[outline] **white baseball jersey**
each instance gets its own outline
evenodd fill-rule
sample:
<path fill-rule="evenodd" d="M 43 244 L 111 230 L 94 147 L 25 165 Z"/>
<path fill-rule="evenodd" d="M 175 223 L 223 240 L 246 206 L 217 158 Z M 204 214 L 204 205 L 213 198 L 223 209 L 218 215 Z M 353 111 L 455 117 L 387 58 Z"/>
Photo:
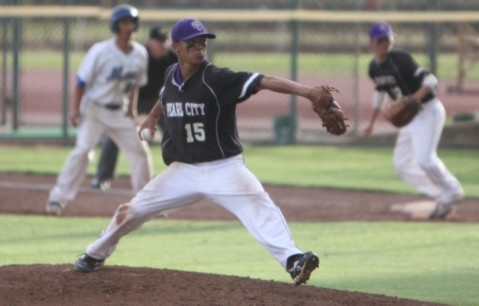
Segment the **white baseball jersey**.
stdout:
<path fill-rule="evenodd" d="M 147 82 L 147 70 L 148 58 L 146 49 L 140 44 L 136 42 L 132 42 L 133 49 L 128 53 L 125 53 L 116 47 L 114 38 L 94 44 L 91 48 L 90 48 L 78 70 L 77 75 L 78 81 L 85 84 L 85 92 L 83 101 L 90 100 L 100 104 L 120 104 L 126 102 L 126 94 L 135 86 L 144 86 Z"/>
<path fill-rule="evenodd" d="M 133 47 L 130 52 L 124 53 L 117 46 L 114 38 L 94 44 L 86 55 L 77 73 L 77 83 L 86 86 L 80 107 L 82 115 L 77 132 L 76 144 L 66 161 L 63 169 L 57 179 L 57 183 L 50 192 L 49 202 L 57 202 L 64 206 L 75 197 L 86 174 L 89 163 L 89 152 L 94 149 L 105 132 L 113 139 L 120 149 L 124 153 L 130 167 L 132 188 L 135 192 L 139 190 L 150 180 L 152 170 L 150 152 L 146 142 L 142 143 L 138 137 L 135 122 L 129 117 L 125 115 L 124 107 L 128 100 L 128 95 L 134 87 L 144 85 L 147 81 L 147 69 L 148 59 L 146 49 L 136 42 L 132 42 Z"/>

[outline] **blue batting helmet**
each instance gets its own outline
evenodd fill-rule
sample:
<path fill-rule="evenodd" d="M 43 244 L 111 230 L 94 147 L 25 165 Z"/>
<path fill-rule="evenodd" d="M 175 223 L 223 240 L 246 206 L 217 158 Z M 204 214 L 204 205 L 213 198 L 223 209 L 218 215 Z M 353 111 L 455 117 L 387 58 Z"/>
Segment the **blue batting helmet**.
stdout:
<path fill-rule="evenodd" d="M 394 33 L 390 24 L 384 21 L 380 21 L 371 25 L 369 29 L 369 37 L 372 39 L 376 40 L 381 38 L 390 37 L 394 36 Z"/>
<path fill-rule="evenodd" d="M 118 32 L 118 24 L 121 19 L 126 18 L 132 18 L 136 24 L 135 28 L 135 32 L 138 27 L 139 19 L 139 14 L 137 9 L 131 5 L 123 4 L 124 5 L 119 5 L 114 8 L 111 15 L 110 20 L 110 27 L 111 31 L 115 33 Z"/>

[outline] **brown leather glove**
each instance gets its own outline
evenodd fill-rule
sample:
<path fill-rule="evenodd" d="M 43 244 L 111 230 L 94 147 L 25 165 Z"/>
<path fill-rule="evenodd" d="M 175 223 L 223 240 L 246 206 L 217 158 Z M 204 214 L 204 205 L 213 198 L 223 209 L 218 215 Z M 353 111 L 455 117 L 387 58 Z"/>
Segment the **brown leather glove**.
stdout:
<path fill-rule="evenodd" d="M 383 114 L 386 120 L 387 120 L 397 127 L 403 127 L 412 121 L 413 119 L 422 108 L 421 102 L 417 99 L 413 98 L 410 96 L 405 96 L 398 99 L 387 104 L 383 111 Z"/>
<path fill-rule="evenodd" d="M 345 122 L 348 119 L 344 118 L 342 109 L 332 95 L 332 91 L 339 92 L 336 88 L 328 86 L 321 86 L 319 87 L 314 87 L 311 92 L 309 97 L 313 105 L 313 109 L 318 115 L 322 119 L 322 124 L 326 129 L 330 133 L 334 135 L 340 135 L 344 134 L 347 130 L 347 126 Z"/>

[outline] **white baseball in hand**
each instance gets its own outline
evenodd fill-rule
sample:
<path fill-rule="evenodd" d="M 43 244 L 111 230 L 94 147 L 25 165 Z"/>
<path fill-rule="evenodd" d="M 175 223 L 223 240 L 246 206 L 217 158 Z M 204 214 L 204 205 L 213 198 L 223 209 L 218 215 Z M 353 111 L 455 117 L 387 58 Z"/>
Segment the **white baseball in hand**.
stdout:
<path fill-rule="evenodd" d="M 152 131 L 148 128 L 146 128 L 141 131 L 141 135 L 143 139 L 143 140 L 148 141 L 150 141 L 151 140 L 153 135 L 152 136 Z"/>

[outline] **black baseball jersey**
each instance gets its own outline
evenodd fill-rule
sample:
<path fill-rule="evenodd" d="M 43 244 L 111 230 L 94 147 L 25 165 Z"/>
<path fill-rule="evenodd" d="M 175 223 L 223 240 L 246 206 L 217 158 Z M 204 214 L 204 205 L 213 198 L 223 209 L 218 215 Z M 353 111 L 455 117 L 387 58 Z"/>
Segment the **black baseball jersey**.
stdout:
<path fill-rule="evenodd" d="M 418 65 L 409 53 L 401 50 L 391 50 L 386 60 L 379 62 L 375 59 L 372 60 L 369 65 L 369 77 L 376 83 L 376 90 L 385 92 L 394 100 L 414 93 L 421 87 L 424 77 L 430 73 Z M 421 99 L 422 103 L 429 101 L 434 97 L 434 93 L 430 92 Z"/>
<path fill-rule="evenodd" d="M 241 153 L 243 149 L 239 139 L 236 122 L 236 105 L 247 99 L 253 94 L 263 75 L 257 73 L 243 72 L 234 72 L 226 68 L 219 68 L 205 61 L 197 72 L 185 81 L 180 81 L 179 67 L 177 63 L 168 69 L 165 83 L 160 95 L 165 121 L 165 129 L 162 141 L 162 153 L 164 162 L 168 165 L 175 161 L 187 163 L 195 163 L 211 161 L 227 158 Z"/>
<path fill-rule="evenodd" d="M 149 48 L 147 46 L 148 58 L 148 83 L 144 86 L 140 88 L 139 93 L 137 109 L 139 114 L 149 113 L 152 108 L 158 99 L 159 92 L 163 84 L 166 69 L 172 64 L 177 62 L 177 56 L 173 51 L 169 50 L 165 56 L 160 59 L 155 59 L 151 57 Z"/>

